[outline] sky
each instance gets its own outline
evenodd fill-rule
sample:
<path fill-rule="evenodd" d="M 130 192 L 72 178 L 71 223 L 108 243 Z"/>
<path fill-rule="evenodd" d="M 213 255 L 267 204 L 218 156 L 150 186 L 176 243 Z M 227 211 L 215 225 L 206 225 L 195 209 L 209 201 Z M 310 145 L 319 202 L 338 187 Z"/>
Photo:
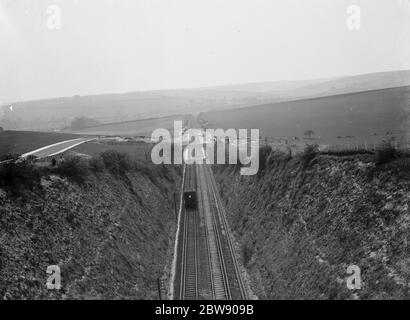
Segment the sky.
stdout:
<path fill-rule="evenodd" d="M 34 99 L 90 94 L 207 86 L 267 81 L 311 79 L 385 71 L 410 69 L 410 0 L 180 0 L 0 0 L 0 103 Z M 352 4 L 360 8 L 360 28 L 352 30 L 348 28 L 348 9 Z M 60 25 L 54 20 L 56 11 L 46 11 L 52 5 L 60 10 Z"/>

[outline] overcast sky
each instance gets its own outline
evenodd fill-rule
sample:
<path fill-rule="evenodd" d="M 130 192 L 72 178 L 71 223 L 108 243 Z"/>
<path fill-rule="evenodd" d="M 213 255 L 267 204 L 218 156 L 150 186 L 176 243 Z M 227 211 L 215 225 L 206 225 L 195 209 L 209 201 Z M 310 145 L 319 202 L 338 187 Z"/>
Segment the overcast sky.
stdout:
<path fill-rule="evenodd" d="M 410 69 L 410 0 L 203 0 L 0 0 L 0 101 L 10 101 L 100 93 L 203 86 L 262 81 L 306 79 L 392 70 Z M 56 3 L 61 9 L 61 30 L 48 30 L 47 25 L 47 7 Z M 361 7 L 361 29 L 352 31 L 347 28 L 347 9 L 352 3 Z"/>

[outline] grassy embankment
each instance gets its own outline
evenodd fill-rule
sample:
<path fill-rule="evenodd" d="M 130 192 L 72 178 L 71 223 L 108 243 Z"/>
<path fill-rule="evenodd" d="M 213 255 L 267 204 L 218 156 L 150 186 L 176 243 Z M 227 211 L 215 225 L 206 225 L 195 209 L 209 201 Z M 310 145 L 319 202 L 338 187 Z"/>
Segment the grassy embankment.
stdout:
<path fill-rule="evenodd" d="M 236 168 L 225 166 L 215 168 L 221 194 L 226 206 L 230 223 L 241 249 L 243 262 L 252 278 L 255 293 L 262 299 L 341 299 L 350 298 L 369 299 L 410 298 L 407 284 L 410 280 L 410 234 L 409 225 L 410 160 L 407 155 L 400 154 L 387 144 L 375 153 L 337 154 L 319 154 L 314 147 L 310 147 L 302 154 L 292 157 L 288 155 L 271 152 L 267 149 L 261 151 L 261 169 L 258 175 L 250 177 L 240 176 Z M 346 286 L 347 268 L 350 264 L 360 266 L 363 283 L 361 290 L 349 291 Z"/>
<path fill-rule="evenodd" d="M 179 180 L 179 173 L 176 167 L 155 166 L 146 162 L 131 160 L 127 155 L 110 151 L 88 158 L 69 158 L 53 167 L 40 167 L 28 161 L 2 166 L 0 177 L 0 297 L 8 299 L 32 298 L 41 299 L 107 298 L 112 299 L 124 298 L 147 299 L 157 298 L 156 280 L 166 274 L 171 258 L 175 228 L 173 193 Z M 61 269 L 62 289 L 58 291 L 46 289 L 46 270 L 48 265 L 58 265 Z"/>

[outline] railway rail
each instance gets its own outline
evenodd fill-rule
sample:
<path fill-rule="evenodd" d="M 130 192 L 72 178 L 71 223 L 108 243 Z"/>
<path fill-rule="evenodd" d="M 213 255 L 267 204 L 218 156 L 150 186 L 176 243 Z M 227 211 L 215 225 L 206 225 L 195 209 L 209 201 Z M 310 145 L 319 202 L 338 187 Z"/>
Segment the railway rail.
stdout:
<path fill-rule="evenodd" d="M 242 299 L 247 298 L 240 271 L 233 247 L 233 241 L 223 207 L 217 191 L 212 171 L 208 165 L 185 165 L 184 192 L 196 191 L 197 203 L 195 207 L 185 205 L 181 213 L 177 261 L 177 274 L 173 298 L 182 300 L 213 299 L 221 300 Z"/>

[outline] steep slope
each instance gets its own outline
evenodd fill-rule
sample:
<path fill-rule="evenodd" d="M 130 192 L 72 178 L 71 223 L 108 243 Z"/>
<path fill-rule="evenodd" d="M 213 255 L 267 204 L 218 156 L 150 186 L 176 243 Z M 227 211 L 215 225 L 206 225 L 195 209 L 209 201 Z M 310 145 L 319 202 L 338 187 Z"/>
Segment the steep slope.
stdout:
<path fill-rule="evenodd" d="M 78 184 L 54 175 L 42 177 L 42 191 L 36 190 L 30 194 L 26 193 L 24 197 L 17 197 L 0 188 L 0 297 L 7 299 L 97 299 L 101 298 L 116 299 L 149 299 L 158 298 L 157 289 L 157 279 L 162 277 L 171 259 L 175 229 L 173 194 L 178 177 L 174 169 L 163 168 L 162 173 L 136 170 L 128 172 L 122 176 L 111 174 L 106 171 L 88 176 L 85 183 Z M 62 287 L 60 291 L 46 289 L 46 270 L 48 265 L 58 265 L 61 269 Z"/>
<path fill-rule="evenodd" d="M 217 168 L 217 179 L 221 194 L 224 199 L 231 226 L 242 249 L 244 263 L 253 281 L 255 293 L 262 299 L 338 299 L 347 298 L 370 299 L 409 298 L 409 287 L 404 285 L 410 281 L 410 216 L 409 212 L 410 198 L 410 167 L 408 159 L 401 159 L 383 166 L 375 167 L 371 155 L 365 156 L 339 157 L 319 156 L 305 169 L 302 159 L 269 158 L 266 169 L 255 177 L 241 177 L 230 168 Z M 346 285 L 347 267 L 351 265 L 357 265 L 361 270 L 362 286 L 360 290 L 349 291 Z"/>

